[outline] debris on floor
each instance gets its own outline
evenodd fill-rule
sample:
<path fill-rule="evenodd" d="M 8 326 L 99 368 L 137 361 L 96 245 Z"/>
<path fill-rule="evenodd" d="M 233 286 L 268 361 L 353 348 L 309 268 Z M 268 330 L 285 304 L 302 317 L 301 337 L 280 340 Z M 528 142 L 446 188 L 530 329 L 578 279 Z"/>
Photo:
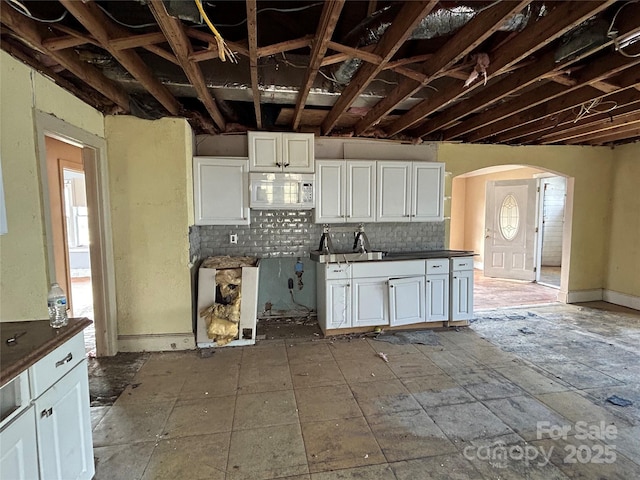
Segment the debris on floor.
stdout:
<path fill-rule="evenodd" d="M 374 340 L 381 341 L 397 345 L 418 344 L 436 346 L 441 345 L 437 333 L 433 331 L 425 330 L 418 331 L 408 331 L 404 332 L 402 331 L 390 333 L 383 333 L 374 337 Z"/>
<path fill-rule="evenodd" d="M 207 329 L 207 336 L 214 341 L 220 346 L 224 346 L 237 338 L 239 332 L 238 327 L 240 320 L 240 309 L 242 296 L 241 292 L 242 272 L 242 268 L 227 268 L 218 270 L 215 277 L 217 289 L 215 303 L 200 312 L 200 316 L 205 318 Z"/>
<path fill-rule="evenodd" d="M 386 354 L 382 352 L 380 352 L 377 354 L 384 362 L 389 363 L 389 362 L 388 358 Z"/>
<path fill-rule="evenodd" d="M 112 405 L 119 396 L 132 381 L 136 374 L 149 357 L 150 353 L 129 353 L 121 352 L 114 356 L 106 357 L 88 358 L 90 402 L 91 407 L 108 406 Z"/>
<path fill-rule="evenodd" d="M 625 407 L 633 405 L 633 402 L 624 398 L 620 397 L 617 395 L 612 395 L 606 399 L 606 401 L 614 405 L 618 406 Z"/>
<path fill-rule="evenodd" d="M 531 329 L 530 328 L 525 326 L 525 327 L 519 329 L 519 333 L 520 332 L 523 334 L 535 334 L 536 332 Z"/>

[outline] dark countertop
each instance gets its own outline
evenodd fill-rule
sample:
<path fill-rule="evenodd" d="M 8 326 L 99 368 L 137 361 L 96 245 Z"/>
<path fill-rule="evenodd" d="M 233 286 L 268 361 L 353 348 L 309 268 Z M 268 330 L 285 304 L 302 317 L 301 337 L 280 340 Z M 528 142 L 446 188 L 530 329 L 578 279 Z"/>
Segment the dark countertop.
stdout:
<path fill-rule="evenodd" d="M 476 254 L 472 251 L 452 250 L 426 250 L 428 251 L 408 252 L 391 252 L 387 253 L 383 256 L 382 261 L 412 260 L 419 259 L 449 258 L 456 257 L 472 256 Z"/>
<path fill-rule="evenodd" d="M 40 320 L 16 322 L 0 322 L 0 387 L 12 379 L 62 344 L 90 325 L 92 321 L 86 318 L 70 318 L 67 326 L 55 329 L 49 325 L 49 320 Z M 7 344 L 7 340 L 20 333 L 27 332 L 19 337 L 12 345 Z"/>

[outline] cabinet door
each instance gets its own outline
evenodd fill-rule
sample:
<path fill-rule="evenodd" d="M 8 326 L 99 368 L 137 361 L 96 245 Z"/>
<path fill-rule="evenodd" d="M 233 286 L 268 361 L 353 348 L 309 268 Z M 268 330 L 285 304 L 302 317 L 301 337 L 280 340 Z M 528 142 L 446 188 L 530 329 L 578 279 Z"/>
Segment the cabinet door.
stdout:
<path fill-rule="evenodd" d="M 412 202 L 411 217 L 412 221 L 442 221 L 444 218 L 443 210 L 444 194 L 444 164 L 440 163 L 428 162 L 422 163 L 418 162 L 414 162 L 412 176 Z"/>
<path fill-rule="evenodd" d="M 271 132 L 248 132 L 248 147 L 250 166 L 250 171 L 265 172 L 280 172 L 282 169 L 282 134 Z"/>
<path fill-rule="evenodd" d="M 367 278 L 353 279 L 353 295 L 352 299 L 353 305 L 352 323 L 353 327 L 387 325 L 389 324 L 388 305 L 387 277 Z"/>
<path fill-rule="evenodd" d="M 351 285 L 349 280 L 332 280 L 326 282 L 326 321 L 327 329 L 335 329 L 351 327 Z"/>
<path fill-rule="evenodd" d="M 297 173 L 314 173 L 314 135 L 302 133 L 282 133 L 282 160 L 281 162 L 285 172 L 289 171 Z"/>
<path fill-rule="evenodd" d="M 194 157 L 194 208 L 196 225 L 246 225 L 250 224 L 249 207 L 248 176 L 248 160 L 235 158 Z"/>
<path fill-rule="evenodd" d="M 88 384 L 88 375 L 86 359 L 82 361 L 35 401 L 36 427 L 38 443 L 38 455 L 40 462 L 40 478 L 44 480 L 50 479 L 63 480 L 89 480 L 94 476 L 94 470 Z"/>
<path fill-rule="evenodd" d="M 452 295 L 451 293 L 452 305 L 451 320 L 468 320 L 473 318 L 473 270 L 467 270 L 465 271 L 452 271 Z"/>
<path fill-rule="evenodd" d="M 341 223 L 345 222 L 345 162 L 338 160 L 324 160 L 317 163 L 316 181 L 317 189 L 315 215 L 315 223 Z"/>
<path fill-rule="evenodd" d="M 449 274 L 442 274 L 440 275 L 427 275 L 426 280 L 426 302 L 427 316 L 426 321 L 447 321 L 449 309 Z"/>
<path fill-rule="evenodd" d="M 377 162 L 377 221 L 382 222 L 406 222 L 410 221 L 411 181 L 411 162 Z"/>
<path fill-rule="evenodd" d="M 17 417 L 0 432 L 0 478 L 4 479 L 19 480 L 32 480 L 38 478 L 38 463 L 36 437 L 36 429 L 34 413 L 34 407 L 32 406 Z"/>
<path fill-rule="evenodd" d="M 425 311 L 425 276 L 413 277 L 395 279 L 390 279 L 388 283 L 390 308 L 390 326 L 403 325 L 424 322 L 426 318 Z"/>
<path fill-rule="evenodd" d="M 349 161 L 346 165 L 347 172 L 346 179 L 346 222 L 370 222 L 375 221 L 376 178 L 376 161 Z"/>

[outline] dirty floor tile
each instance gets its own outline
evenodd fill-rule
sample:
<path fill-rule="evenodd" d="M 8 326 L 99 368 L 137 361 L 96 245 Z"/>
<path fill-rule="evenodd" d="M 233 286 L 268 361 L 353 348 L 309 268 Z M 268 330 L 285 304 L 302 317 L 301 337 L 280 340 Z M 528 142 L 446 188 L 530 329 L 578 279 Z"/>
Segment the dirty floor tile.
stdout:
<path fill-rule="evenodd" d="M 387 381 L 370 382 L 359 384 L 355 384 L 351 386 L 352 391 L 357 402 L 365 416 L 374 416 L 382 414 L 391 414 L 402 411 L 417 410 L 420 406 L 407 389 L 399 380 L 391 380 Z"/>
<path fill-rule="evenodd" d="M 315 473 L 311 475 L 311 480 L 397 480 L 389 465 L 385 464 L 380 465 L 375 465 L 351 468 L 326 472 Z"/>
<path fill-rule="evenodd" d="M 236 397 L 231 395 L 226 397 L 209 398 L 202 400 L 179 400 L 170 414 L 163 432 L 165 438 L 169 438 L 225 432 L 231 431 L 234 416 Z"/>
<path fill-rule="evenodd" d="M 292 390 L 283 390 L 285 391 L 266 392 L 250 394 L 237 395 L 236 408 L 237 414 L 233 422 L 233 430 L 252 429 L 277 425 L 298 424 L 297 406 L 294 394 Z"/>
<path fill-rule="evenodd" d="M 95 469 L 96 469 L 94 480 L 107 480 L 120 479 L 141 480 L 155 446 L 155 442 L 145 442 L 143 443 L 128 444 L 99 447 L 94 448 Z"/>
<path fill-rule="evenodd" d="M 163 436 L 166 421 L 175 403 L 157 403 L 142 405 L 133 404 L 119 405 L 113 405 L 105 415 L 93 432 L 93 446 L 102 446 L 123 444 L 148 441 L 155 441 Z"/>
<path fill-rule="evenodd" d="M 362 411 L 355 400 L 350 388 L 346 385 L 331 386 L 295 389 L 295 394 L 297 402 L 299 416 L 301 422 L 319 421 L 362 416 Z"/>
<path fill-rule="evenodd" d="M 411 378 L 401 380 L 404 384 L 418 402 L 424 407 L 432 407 L 444 405 L 449 405 L 472 402 L 475 402 L 475 398 L 449 376 L 445 374 L 423 377 Z"/>
<path fill-rule="evenodd" d="M 392 463 L 390 465 L 396 476 L 397 480 L 483 480 L 483 477 L 463 455 L 456 453 L 457 454 L 436 456 Z"/>
<path fill-rule="evenodd" d="M 468 442 L 472 440 L 483 438 L 491 438 L 513 432 L 510 428 L 482 404 L 478 402 L 457 405 L 426 408 L 427 413 L 450 439 Z"/>

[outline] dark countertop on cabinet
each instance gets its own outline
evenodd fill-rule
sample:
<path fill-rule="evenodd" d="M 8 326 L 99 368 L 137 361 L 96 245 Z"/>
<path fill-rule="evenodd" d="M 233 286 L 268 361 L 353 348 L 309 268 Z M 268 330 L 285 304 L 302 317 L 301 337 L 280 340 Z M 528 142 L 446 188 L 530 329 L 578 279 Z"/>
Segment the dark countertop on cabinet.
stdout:
<path fill-rule="evenodd" d="M 476 254 L 472 251 L 454 250 L 425 250 L 427 251 L 405 252 L 388 252 L 383 256 L 382 261 L 412 260 L 421 259 L 447 258 L 472 256 Z"/>
<path fill-rule="evenodd" d="M 86 318 L 70 318 L 67 326 L 55 329 L 49 325 L 49 320 L 41 320 L 14 322 L 0 322 L 0 382 L 0 387 L 12 379 L 62 344 L 76 335 L 93 322 Z M 20 335 L 12 345 L 6 341 L 15 335 Z"/>

